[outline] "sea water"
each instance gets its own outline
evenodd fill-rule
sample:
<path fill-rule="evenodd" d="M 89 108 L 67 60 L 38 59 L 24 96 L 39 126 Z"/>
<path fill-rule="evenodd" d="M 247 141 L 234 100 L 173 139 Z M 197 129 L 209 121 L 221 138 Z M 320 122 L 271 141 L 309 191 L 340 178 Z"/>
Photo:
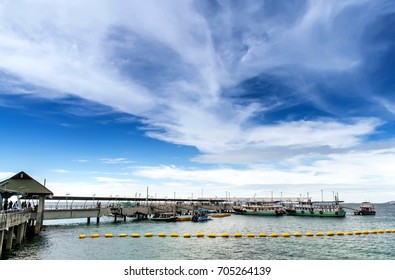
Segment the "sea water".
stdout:
<path fill-rule="evenodd" d="M 54 221 L 45 221 L 45 226 L 41 234 L 25 241 L 20 248 L 14 250 L 2 258 L 14 260 L 169 260 L 326 260 L 395 260 L 395 233 L 385 233 L 353 235 L 345 235 L 349 231 L 378 230 L 395 229 L 395 205 L 385 204 L 376 204 L 376 216 L 355 216 L 349 209 L 345 218 L 295 217 L 297 216 L 264 217 L 236 215 L 220 218 L 214 218 L 210 221 L 202 223 L 184 222 L 176 222 L 170 223 L 145 220 L 141 221 L 116 221 L 110 217 L 102 217 L 98 226 L 94 223 L 87 225 L 85 219 Z M 306 232 L 323 232 L 325 236 L 306 237 Z M 197 232 L 201 232 L 206 235 L 200 239 L 196 237 Z M 215 233 L 217 238 L 208 238 L 208 233 Z M 101 234 L 99 238 L 90 238 L 93 233 Z M 142 237 L 132 238 L 131 233 L 138 233 Z M 244 236 L 236 239 L 233 233 L 240 233 Z M 190 233 L 192 238 L 183 238 L 184 233 Z M 158 237 L 159 232 L 167 233 L 166 237 Z M 228 238 L 221 237 L 221 233 L 230 233 Z M 170 237 L 170 233 L 178 233 L 180 237 Z M 258 237 L 258 233 L 266 233 L 268 237 Z M 144 237 L 147 232 L 153 233 L 153 237 Z M 107 233 L 113 234 L 113 238 L 104 238 Z M 292 236 L 296 232 L 302 233 L 302 237 Z M 256 237 L 247 237 L 247 233 L 255 233 Z M 329 231 L 334 232 L 335 236 L 326 236 Z M 122 233 L 127 233 L 129 237 L 118 237 Z M 282 237 L 282 233 L 290 233 L 290 237 Z M 345 232 L 343 236 L 336 235 L 338 231 Z M 273 233 L 278 233 L 279 237 L 269 237 Z M 79 238 L 81 234 L 86 234 L 87 238 L 83 239 Z"/>

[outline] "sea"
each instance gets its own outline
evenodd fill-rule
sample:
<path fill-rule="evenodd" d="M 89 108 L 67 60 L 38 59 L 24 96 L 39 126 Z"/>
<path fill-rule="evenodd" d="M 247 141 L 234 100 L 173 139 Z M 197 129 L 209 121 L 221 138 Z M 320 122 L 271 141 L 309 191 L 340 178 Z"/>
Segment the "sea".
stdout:
<path fill-rule="evenodd" d="M 28 239 L 17 249 L 2 257 L 8 260 L 395 260 L 395 232 L 374 234 L 346 235 L 347 231 L 395 230 L 395 204 L 376 204 L 377 215 L 373 216 L 355 216 L 350 209 L 344 218 L 330 218 L 286 216 L 278 217 L 261 217 L 237 215 L 213 219 L 203 223 L 183 222 L 156 222 L 148 220 L 133 221 L 118 219 L 116 223 L 112 217 L 102 217 L 98 226 L 95 219 L 91 219 L 89 226 L 86 219 L 79 219 L 44 221 L 44 228 L 40 235 Z M 314 237 L 305 236 L 306 232 L 314 232 Z M 206 234 L 201 238 L 195 237 L 198 232 Z M 301 232 L 303 237 L 294 237 L 295 232 Z M 229 238 L 221 237 L 221 233 L 229 233 Z M 139 238 L 130 237 L 134 233 L 141 234 Z M 326 236 L 316 236 L 316 232 L 323 232 Z M 282 237 L 282 233 L 290 233 L 291 237 Z M 100 234 L 99 238 L 91 238 L 91 234 Z M 235 232 L 244 235 L 238 238 L 234 237 Z M 254 237 L 246 237 L 249 232 L 257 235 Z M 335 236 L 327 236 L 326 232 L 334 232 Z M 209 238 L 207 234 L 216 234 L 216 238 Z M 153 237 L 145 237 L 145 233 L 152 233 Z M 158 233 L 166 233 L 166 237 L 159 237 Z M 171 233 L 177 233 L 180 237 L 171 237 Z M 184 238 L 183 234 L 191 234 L 191 238 Z M 261 233 L 266 233 L 267 237 L 257 237 Z M 277 233 L 280 237 L 269 237 L 273 233 Z M 113 234 L 112 238 L 106 238 L 104 234 Z M 128 237 L 118 237 L 125 232 Z M 82 233 L 88 236 L 81 240 Z M 344 235 L 336 235 L 340 230 Z M 356 204 L 347 206 L 357 208 Z"/>

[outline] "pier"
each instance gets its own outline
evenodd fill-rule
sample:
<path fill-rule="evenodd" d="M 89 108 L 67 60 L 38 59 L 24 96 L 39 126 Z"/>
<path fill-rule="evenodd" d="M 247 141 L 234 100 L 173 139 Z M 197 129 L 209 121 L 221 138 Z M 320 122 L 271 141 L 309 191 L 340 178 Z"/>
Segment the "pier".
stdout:
<path fill-rule="evenodd" d="M 46 199 L 46 206 L 44 212 L 44 220 L 79 218 L 87 218 L 88 225 L 92 218 L 96 218 L 96 223 L 100 223 L 100 217 L 107 216 L 114 217 L 114 222 L 119 218 L 124 221 L 129 217 L 135 217 L 138 219 L 146 219 L 151 215 L 155 213 L 175 213 L 181 215 L 192 214 L 195 210 L 204 208 L 216 212 L 226 212 L 231 210 L 231 205 L 226 203 L 224 199 L 179 199 L 157 198 L 149 198 L 145 199 L 128 197 L 121 198 L 117 197 L 100 197 L 68 196 L 53 196 Z"/>
<path fill-rule="evenodd" d="M 8 252 L 12 250 L 13 246 L 17 247 L 21 245 L 25 237 L 39 234 L 42 229 L 44 220 L 67 219 L 71 219 L 86 218 L 89 225 L 92 218 L 96 220 L 96 224 L 100 224 L 100 218 L 104 216 L 114 217 L 114 222 L 120 219 L 126 222 L 128 217 L 140 219 L 146 219 L 151 215 L 155 213 L 171 212 L 178 214 L 192 214 L 194 210 L 203 208 L 218 212 L 222 212 L 231 210 L 231 206 L 226 204 L 224 199 L 179 199 L 157 198 L 148 197 L 147 191 L 147 198 L 119 197 L 71 196 L 54 196 L 53 193 L 42 184 L 34 179 L 25 172 L 21 171 L 7 180 L 0 182 L 0 258 L 3 251 Z"/>

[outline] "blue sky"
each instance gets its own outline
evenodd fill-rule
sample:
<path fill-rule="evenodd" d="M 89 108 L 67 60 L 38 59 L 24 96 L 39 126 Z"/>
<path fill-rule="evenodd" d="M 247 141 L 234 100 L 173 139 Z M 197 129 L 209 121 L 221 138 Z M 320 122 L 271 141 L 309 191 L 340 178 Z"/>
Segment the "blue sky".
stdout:
<path fill-rule="evenodd" d="M 151 196 L 166 197 L 226 197 L 276 196 L 310 196 L 320 200 L 322 189 L 329 200 L 336 191 L 345 201 L 358 202 L 366 199 L 377 202 L 395 200 L 395 126 L 395 4 L 390 1 L 101 1 L 0 1 L 0 122 L 2 134 L 0 138 L 0 180 L 23 170 L 41 182 L 47 179 L 47 186 L 57 195 L 81 195 L 144 196 L 148 185 Z"/>

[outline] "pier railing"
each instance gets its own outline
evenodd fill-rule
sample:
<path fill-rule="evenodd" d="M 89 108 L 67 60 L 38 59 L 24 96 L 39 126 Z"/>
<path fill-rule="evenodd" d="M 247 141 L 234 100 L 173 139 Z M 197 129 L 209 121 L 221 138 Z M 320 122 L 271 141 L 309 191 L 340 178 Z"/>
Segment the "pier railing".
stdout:
<path fill-rule="evenodd" d="M 10 211 L 1 211 L 0 214 L 0 230 L 8 229 L 9 228 L 23 223 L 27 221 L 31 218 L 31 215 L 32 211 L 28 209 L 24 210 Z"/>

